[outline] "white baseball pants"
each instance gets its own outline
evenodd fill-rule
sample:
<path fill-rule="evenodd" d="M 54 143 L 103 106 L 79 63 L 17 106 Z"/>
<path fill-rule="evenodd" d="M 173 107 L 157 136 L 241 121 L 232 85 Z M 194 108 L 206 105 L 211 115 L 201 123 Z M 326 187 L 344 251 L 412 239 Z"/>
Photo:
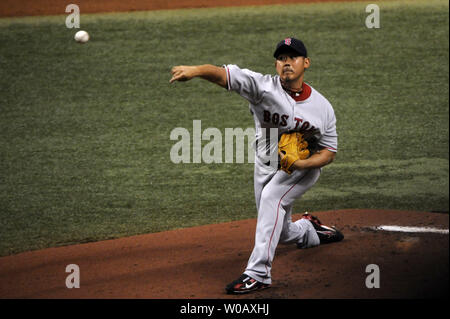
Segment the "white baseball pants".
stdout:
<path fill-rule="evenodd" d="M 254 186 L 256 203 L 258 214 L 255 238 L 255 245 L 252 253 L 249 259 L 247 267 L 244 273 L 253 278 L 266 284 L 271 284 L 271 268 L 276 248 L 279 243 L 296 243 L 300 245 L 304 248 L 314 247 L 320 244 L 319 238 L 311 223 L 303 218 L 293 223 L 291 218 L 293 204 L 295 200 L 299 198 L 316 183 L 320 175 L 321 169 L 315 169 L 301 171 L 296 170 L 290 175 L 281 170 L 276 170 L 262 163 L 259 158 L 255 155 Z"/>

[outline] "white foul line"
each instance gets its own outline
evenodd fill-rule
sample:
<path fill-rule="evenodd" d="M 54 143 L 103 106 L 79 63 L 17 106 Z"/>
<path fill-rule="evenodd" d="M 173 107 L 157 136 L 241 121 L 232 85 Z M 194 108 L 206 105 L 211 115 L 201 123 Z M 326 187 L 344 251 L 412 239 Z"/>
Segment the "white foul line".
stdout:
<path fill-rule="evenodd" d="M 375 230 L 380 230 L 396 232 L 400 232 L 419 233 L 432 233 L 445 234 L 449 234 L 449 230 L 447 229 L 440 229 L 429 227 L 417 227 L 399 226 L 391 225 L 393 226 L 382 225 L 380 226 L 375 227 L 374 226 Z"/>

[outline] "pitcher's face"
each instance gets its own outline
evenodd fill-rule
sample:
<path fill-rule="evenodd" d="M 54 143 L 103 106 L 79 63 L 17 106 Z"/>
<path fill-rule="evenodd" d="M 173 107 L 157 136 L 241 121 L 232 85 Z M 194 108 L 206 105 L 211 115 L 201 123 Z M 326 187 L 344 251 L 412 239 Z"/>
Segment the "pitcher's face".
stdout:
<path fill-rule="evenodd" d="M 295 53 L 285 52 L 287 53 L 281 53 L 277 58 L 275 64 L 277 72 L 282 80 L 287 83 L 296 81 L 300 79 L 303 79 L 304 71 L 309 67 L 310 63 L 310 59 L 302 56 L 295 55 Z"/>

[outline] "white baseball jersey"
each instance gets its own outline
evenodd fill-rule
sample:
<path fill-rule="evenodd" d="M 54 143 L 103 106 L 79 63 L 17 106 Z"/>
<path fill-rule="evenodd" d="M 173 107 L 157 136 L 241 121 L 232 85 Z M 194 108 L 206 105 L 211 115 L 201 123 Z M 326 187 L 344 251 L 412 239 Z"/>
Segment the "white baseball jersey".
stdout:
<path fill-rule="evenodd" d="M 333 152 L 337 152 L 336 116 L 333 109 L 328 100 L 312 87 L 304 83 L 302 93 L 297 96 L 291 96 L 281 85 L 279 76 L 265 75 L 246 69 L 241 69 L 235 65 L 225 65 L 227 76 L 228 89 L 236 92 L 249 101 L 250 110 L 254 117 L 256 134 L 255 145 L 256 154 L 262 161 L 267 162 L 271 153 L 277 152 L 279 136 L 285 132 L 296 131 L 303 133 L 308 140 L 312 137 L 318 140 L 318 145 Z M 264 134 L 262 129 L 278 128 L 278 138 L 269 140 L 269 134 Z"/>

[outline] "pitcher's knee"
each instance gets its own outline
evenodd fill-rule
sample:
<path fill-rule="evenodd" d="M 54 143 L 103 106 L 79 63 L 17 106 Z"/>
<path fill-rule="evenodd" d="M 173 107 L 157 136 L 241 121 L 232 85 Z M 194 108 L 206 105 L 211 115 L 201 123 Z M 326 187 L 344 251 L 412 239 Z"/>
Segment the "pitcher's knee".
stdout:
<path fill-rule="evenodd" d="M 300 237 L 297 243 L 297 247 L 302 249 L 315 247 L 320 245 L 320 240 L 316 231 L 312 225 L 309 221 L 305 219 L 302 219 L 296 222 L 297 224 L 302 230 L 303 235 Z"/>

